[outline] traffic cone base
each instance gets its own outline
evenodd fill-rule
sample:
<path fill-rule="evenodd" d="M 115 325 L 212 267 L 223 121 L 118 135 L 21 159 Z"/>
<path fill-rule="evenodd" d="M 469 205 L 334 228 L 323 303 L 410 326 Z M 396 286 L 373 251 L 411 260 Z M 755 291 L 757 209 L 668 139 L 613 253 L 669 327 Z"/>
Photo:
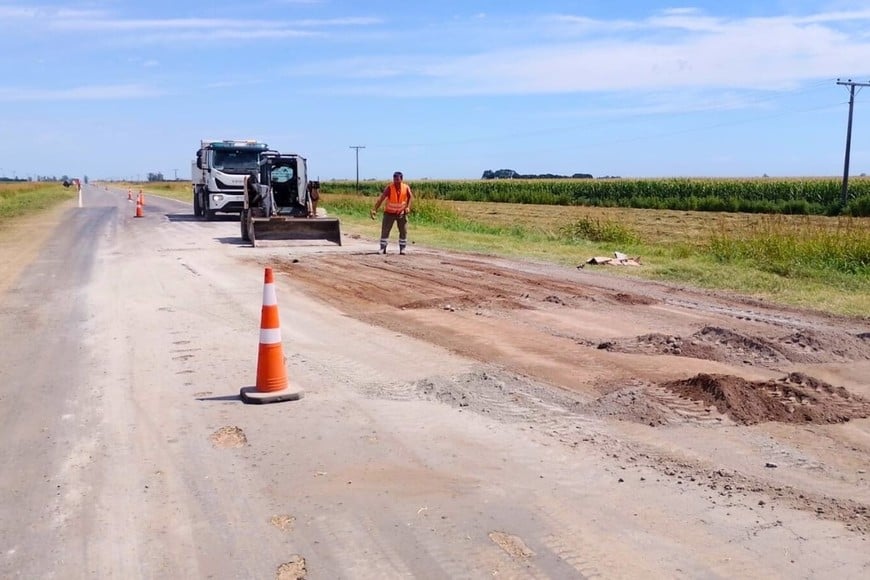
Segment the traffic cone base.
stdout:
<path fill-rule="evenodd" d="M 259 392 L 256 387 L 243 387 L 240 392 L 240 396 L 243 402 L 254 404 L 261 404 L 278 402 L 299 400 L 303 397 L 303 393 L 286 388 L 279 391 L 267 392 Z"/>
<path fill-rule="evenodd" d="M 268 403 L 301 399 L 302 393 L 291 391 L 284 359 L 276 294 L 272 269 L 266 267 L 265 275 L 261 316 L 259 348 L 255 387 L 243 387 L 239 394 L 243 402 L 250 403 Z"/>

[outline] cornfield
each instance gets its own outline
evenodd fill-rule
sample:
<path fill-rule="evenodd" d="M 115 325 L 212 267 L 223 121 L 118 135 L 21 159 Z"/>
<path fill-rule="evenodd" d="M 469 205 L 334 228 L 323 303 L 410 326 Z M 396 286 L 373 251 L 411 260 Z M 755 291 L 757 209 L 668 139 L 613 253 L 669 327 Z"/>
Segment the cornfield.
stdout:
<path fill-rule="evenodd" d="M 849 202 L 844 208 L 841 203 L 841 183 L 839 179 L 812 178 L 704 179 L 597 179 L 410 181 L 417 197 L 457 201 L 497 202 L 555 205 L 574 205 L 629 208 L 778 214 L 870 216 L 870 178 L 855 178 L 850 181 Z M 346 182 L 324 182 L 324 193 L 353 193 L 356 184 Z M 360 184 L 360 192 L 366 196 L 378 195 L 388 183 L 368 181 Z"/>

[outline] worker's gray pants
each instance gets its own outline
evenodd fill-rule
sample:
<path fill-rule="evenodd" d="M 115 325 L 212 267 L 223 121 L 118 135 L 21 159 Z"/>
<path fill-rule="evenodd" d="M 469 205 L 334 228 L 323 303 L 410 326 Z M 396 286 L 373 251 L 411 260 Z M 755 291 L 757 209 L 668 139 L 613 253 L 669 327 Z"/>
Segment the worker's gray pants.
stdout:
<path fill-rule="evenodd" d="M 398 226 L 399 234 L 399 246 L 400 252 L 405 250 L 407 239 L 407 216 L 403 214 L 402 215 L 389 213 L 384 212 L 383 216 L 381 230 L 380 247 L 381 251 L 385 251 L 388 243 L 390 234 L 394 223 Z"/>

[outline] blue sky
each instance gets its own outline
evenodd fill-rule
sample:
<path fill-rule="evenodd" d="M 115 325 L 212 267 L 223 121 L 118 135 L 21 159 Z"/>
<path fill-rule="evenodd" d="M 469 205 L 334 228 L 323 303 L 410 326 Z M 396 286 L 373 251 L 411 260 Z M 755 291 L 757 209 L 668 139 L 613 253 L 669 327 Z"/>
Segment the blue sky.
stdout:
<path fill-rule="evenodd" d="M 842 175 L 849 93 L 836 78 L 870 82 L 870 5 L 864 0 L 696 1 L 457 1 L 421 2 L 325 0 L 168 1 L 86 0 L 78 1 L 0 0 L 0 176 L 62 175 L 128 179 L 154 172 L 187 180 L 199 139 L 256 138 L 276 149 L 306 155 L 314 178 L 354 179 L 358 144 L 360 179 L 388 179 L 393 170 L 403 170 L 407 179 L 478 178 L 484 170 L 508 168 L 524 173 L 616 175 L 628 177 Z M 867 87 L 856 95 L 850 172 L 870 172 L 870 91 Z"/>

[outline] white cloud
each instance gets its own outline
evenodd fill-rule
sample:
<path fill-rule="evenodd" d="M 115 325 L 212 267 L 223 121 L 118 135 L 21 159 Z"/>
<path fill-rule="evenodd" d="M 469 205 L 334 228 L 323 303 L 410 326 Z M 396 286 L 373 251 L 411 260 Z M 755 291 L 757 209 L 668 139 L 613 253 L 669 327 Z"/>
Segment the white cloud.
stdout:
<path fill-rule="evenodd" d="M 133 19 L 112 17 L 101 11 L 58 9 L 43 7 L 0 6 L 0 30 L 6 27 L 11 35 L 12 29 L 21 30 L 21 21 L 27 21 L 25 30 L 31 33 L 41 30 L 56 32 L 86 33 L 91 32 L 128 34 L 134 32 L 149 33 L 136 38 L 141 42 L 174 44 L 179 41 L 190 40 L 198 41 L 249 40 L 312 37 L 333 29 L 376 26 L 383 23 L 382 19 L 371 17 L 344 17 L 317 19 L 301 19 L 279 20 L 274 19 L 184 18 Z M 117 37 L 124 42 L 124 37 Z"/>
<path fill-rule="evenodd" d="M 289 29 L 316 28 L 354 26 L 366 26 L 381 23 L 379 19 L 359 17 L 357 18 L 343 18 L 316 20 L 306 19 L 287 21 L 185 18 L 175 19 L 109 19 L 105 18 L 87 19 L 70 18 L 53 20 L 48 24 L 51 28 L 59 30 L 94 31 L 131 31 L 154 30 L 164 31 L 169 30 L 200 30 L 221 32 L 234 29 L 246 34 L 256 34 L 263 31 L 283 31 Z"/>
<path fill-rule="evenodd" d="M 527 41 L 524 46 L 499 47 L 457 56 L 377 56 L 315 64 L 308 68 L 325 76 L 380 79 L 392 75 L 403 80 L 395 86 L 356 84 L 353 89 L 364 93 L 418 96 L 572 93 L 634 89 L 656 90 L 686 88 L 753 89 L 779 89 L 797 86 L 808 81 L 839 76 L 858 76 L 870 73 L 870 44 L 862 30 L 850 31 L 850 27 L 870 20 L 870 10 L 821 14 L 804 17 L 729 19 L 707 17 L 695 11 L 679 10 L 636 21 L 598 21 L 572 15 L 542 18 L 536 25 L 559 27 L 560 42 Z M 566 38 L 565 26 L 574 27 L 574 38 Z M 849 27 L 836 27 L 834 23 L 849 23 Z M 540 38 L 549 36 L 541 29 Z"/>
<path fill-rule="evenodd" d="M 54 31 L 97 32 L 103 44 L 163 45 L 169 51 L 213 41 L 249 41 L 319 37 L 316 52 L 306 46 L 286 74 L 314 78 L 306 90 L 334 93 L 420 97 L 578 93 L 630 90 L 775 90 L 793 88 L 818 79 L 870 77 L 870 9 L 828 11 L 808 15 L 741 18 L 711 16 L 695 8 L 671 8 L 641 19 L 595 19 L 579 14 L 553 14 L 519 18 L 512 23 L 480 14 L 459 23 L 416 29 L 408 22 L 393 34 L 381 26 L 390 23 L 377 17 L 359 17 L 287 20 L 207 18 L 128 19 L 107 17 L 103 12 L 62 12 L 45 8 L 0 6 L 0 26 L 33 29 L 50 26 Z M 371 30 L 372 36 L 354 38 L 351 52 L 346 28 Z M 170 52 L 159 54 L 160 67 L 170 72 L 174 55 Z M 53 98 L 84 98 L 63 95 L 82 95 L 60 89 Z M 31 19 L 27 28 L 11 22 L 16 18 Z M 153 58 L 142 66 L 155 66 L 158 61 Z M 337 28 L 343 34 L 330 36 Z M 117 98 L 128 98 L 122 90 Z"/>
<path fill-rule="evenodd" d="M 0 5 L 0 20 L 7 22 L 14 20 L 28 20 L 45 21 L 73 19 L 103 18 L 106 14 L 104 11 L 92 10 L 83 10 L 63 8 L 58 8 L 46 6 L 30 6 Z"/>
<path fill-rule="evenodd" d="M 93 100 L 112 100 L 150 98 L 161 96 L 166 92 L 154 88 L 141 85 L 129 84 L 127 85 L 93 85 L 60 89 L 5 88 L 0 89 L 0 102 L 23 101 L 70 101 Z"/>

